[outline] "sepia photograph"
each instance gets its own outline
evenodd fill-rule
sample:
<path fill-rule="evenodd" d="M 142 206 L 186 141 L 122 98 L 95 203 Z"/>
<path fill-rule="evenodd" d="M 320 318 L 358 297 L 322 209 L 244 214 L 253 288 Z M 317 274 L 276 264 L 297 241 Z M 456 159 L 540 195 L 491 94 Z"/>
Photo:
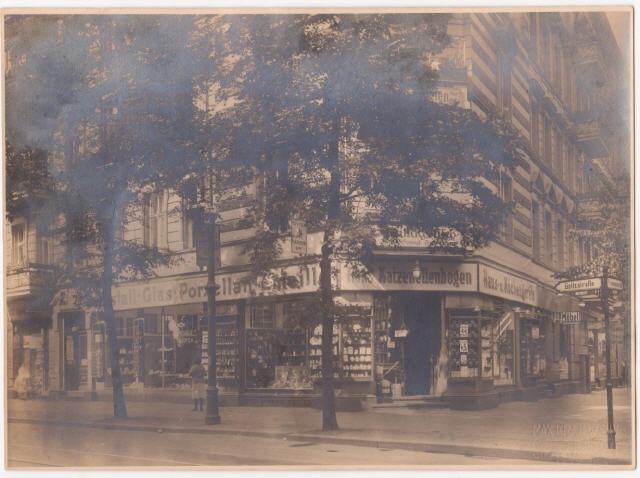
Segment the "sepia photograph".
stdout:
<path fill-rule="evenodd" d="M 4 466 L 6 470 L 530 470 L 633 470 L 636 465 L 633 7 L 551 7 L 505 8 L 89 9 L 3 9 L 2 13 L 3 197 Z"/>

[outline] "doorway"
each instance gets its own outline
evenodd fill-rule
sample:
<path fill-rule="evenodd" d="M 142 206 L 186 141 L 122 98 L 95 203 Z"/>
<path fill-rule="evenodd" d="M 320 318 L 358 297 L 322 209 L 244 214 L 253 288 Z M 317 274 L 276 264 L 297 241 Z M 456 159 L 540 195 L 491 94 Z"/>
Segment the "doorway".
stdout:
<path fill-rule="evenodd" d="M 435 369 L 440 351 L 441 311 L 441 304 L 440 295 L 436 294 L 414 293 L 407 293 L 400 297 L 398 303 L 400 307 L 399 314 L 403 318 L 407 333 L 403 341 L 403 364 L 405 375 L 405 386 L 404 394 L 410 396 L 431 394 L 435 388 Z"/>
<path fill-rule="evenodd" d="M 63 335 L 64 383 L 64 390 L 69 391 L 79 390 L 81 382 L 83 359 L 86 359 L 86 331 L 84 325 L 84 313 L 80 312 L 67 313 L 62 316 L 64 334 Z"/>

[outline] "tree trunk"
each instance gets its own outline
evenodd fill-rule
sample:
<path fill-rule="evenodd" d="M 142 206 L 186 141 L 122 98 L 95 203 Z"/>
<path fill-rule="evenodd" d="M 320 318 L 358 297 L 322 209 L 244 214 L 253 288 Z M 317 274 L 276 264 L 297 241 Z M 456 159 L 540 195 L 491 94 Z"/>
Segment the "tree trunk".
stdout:
<path fill-rule="evenodd" d="M 123 388 L 123 384 L 119 361 L 119 351 L 117 343 L 117 334 L 112 299 L 113 271 L 114 223 L 115 219 L 111 220 L 107 220 L 104 229 L 103 262 L 102 289 L 102 299 L 104 318 L 109 346 L 111 374 L 113 393 L 113 405 L 114 417 L 119 418 L 127 418 L 127 414 Z"/>
<path fill-rule="evenodd" d="M 322 378 L 322 431 L 329 431 L 338 429 L 335 403 L 333 358 L 334 360 L 333 345 L 333 327 L 334 323 L 333 302 L 333 298 L 331 282 L 331 258 L 330 231 L 325 231 L 320 266 L 320 284 L 321 288 L 323 316 L 322 321 L 322 346 L 321 350 Z"/>
<path fill-rule="evenodd" d="M 332 244 L 335 222 L 338 218 L 340 213 L 340 173 L 337 158 L 337 147 L 335 153 L 336 162 L 331 171 L 331 180 L 329 188 L 327 223 L 324 233 L 321 259 L 320 264 L 320 282 L 323 314 L 322 325 L 322 347 L 321 351 L 322 375 L 322 431 L 338 430 L 336 413 L 333 364 L 334 360 L 333 345 L 334 308 L 331 276 L 332 272 L 332 257 L 333 249 Z"/>

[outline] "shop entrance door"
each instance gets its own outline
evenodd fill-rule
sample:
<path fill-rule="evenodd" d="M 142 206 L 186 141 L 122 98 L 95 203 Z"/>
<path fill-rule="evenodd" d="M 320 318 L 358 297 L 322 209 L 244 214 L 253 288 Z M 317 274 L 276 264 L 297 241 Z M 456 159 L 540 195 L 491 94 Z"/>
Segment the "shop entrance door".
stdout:
<path fill-rule="evenodd" d="M 432 393 L 434 381 L 434 370 L 440 349 L 440 299 L 438 295 L 412 294 L 404 298 L 405 323 L 408 330 L 404 346 L 405 395 L 427 395 Z"/>
<path fill-rule="evenodd" d="M 64 388 L 68 391 L 78 390 L 80 386 L 81 372 L 81 341 L 83 337 L 86 337 L 83 324 L 84 316 L 82 313 L 72 313 L 63 316 L 64 338 L 63 346 L 64 362 Z"/>

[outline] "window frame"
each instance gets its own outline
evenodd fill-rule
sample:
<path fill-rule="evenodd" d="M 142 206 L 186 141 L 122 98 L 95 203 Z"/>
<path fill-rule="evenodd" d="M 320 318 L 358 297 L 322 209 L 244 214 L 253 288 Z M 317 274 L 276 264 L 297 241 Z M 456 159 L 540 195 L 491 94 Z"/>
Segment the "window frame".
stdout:
<path fill-rule="evenodd" d="M 11 224 L 11 238 L 12 242 L 11 247 L 11 262 L 12 266 L 24 266 L 28 263 L 27 244 L 27 223 L 22 221 Z M 22 232 L 20 241 L 18 241 L 16 232 L 19 228 Z M 20 257 L 18 260 L 18 251 L 20 251 Z"/>

